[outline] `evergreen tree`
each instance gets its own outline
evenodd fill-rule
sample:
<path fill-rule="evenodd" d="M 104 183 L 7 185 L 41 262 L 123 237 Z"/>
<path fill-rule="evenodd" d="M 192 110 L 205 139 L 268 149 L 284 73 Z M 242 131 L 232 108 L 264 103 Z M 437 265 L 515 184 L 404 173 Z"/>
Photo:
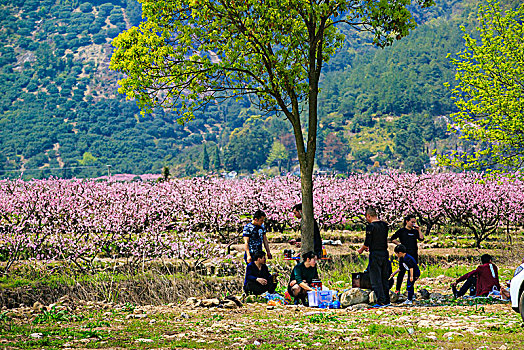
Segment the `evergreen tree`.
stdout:
<path fill-rule="evenodd" d="M 202 167 L 205 171 L 209 170 L 210 166 L 210 161 L 209 156 L 207 150 L 206 144 L 204 144 L 202 155 Z"/>
<path fill-rule="evenodd" d="M 215 149 L 213 162 L 213 166 L 214 170 L 218 171 L 222 168 L 221 167 L 220 150 L 218 146 L 216 146 Z"/>
<path fill-rule="evenodd" d="M 164 181 L 168 181 L 168 180 L 170 176 L 170 170 L 168 166 L 164 166 L 162 170 L 161 176 L 162 174 L 162 180 Z"/>
<path fill-rule="evenodd" d="M 230 137 L 230 141 L 227 145 L 224 155 L 224 161 L 227 169 L 236 171 L 243 170 L 251 172 L 265 163 L 269 153 L 271 145 L 271 138 L 268 131 L 261 127 L 252 128 L 246 127 L 245 128 L 235 130 Z"/>

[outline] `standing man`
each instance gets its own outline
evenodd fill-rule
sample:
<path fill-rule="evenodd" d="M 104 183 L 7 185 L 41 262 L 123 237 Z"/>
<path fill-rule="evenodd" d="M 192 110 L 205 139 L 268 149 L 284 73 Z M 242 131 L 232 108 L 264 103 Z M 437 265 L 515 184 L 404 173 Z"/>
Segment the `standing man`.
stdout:
<path fill-rule="evenodd" d="M 414 258 L 415 262 L 418 264 L 419 260 L 418 255 L 418 240 L 422 241 L 424 240 L 424 236 L 422 232 L 419 228 L 416 223 L 416 217 L 413 215 L 407 215 L 404 219 L 403 223 L 403 227 L 396 231 L 391 238 L 391 242 L 397 245 L 397 246 L 401 244 L 405 246 L 407 254 Z M 405 273 L 405 270 L 401 269 L 398 274 L 395 293 L 399 293 Z"/>
<path fill-rule="evenodd" d="M 369 251 L 369 262 L 368 266 L 371 285 L 377 299 L 377 302 L 374 307 L 388 306 L 390 304 L 389 291 L 389 284 L 388 280 L 391 273 L 391 269 L 389 261 L 388 244 L 387 240 L 388 232 L 388 225 L 386 222 L 379 220 L 376 210 L 369 206 L 366 210 L 366 220 L 369 224 L 366 227 L 366 231 L 365 242 L 358 251 L 360 255 L 365 251 Z"/>
<path fill-rule="evenodd" d="M 244 286 L 244 293 L 249 294 L 260 295 L 266 291 L 273 295 L 278 284 L 274 282 L 273 276 L 269 272 L 266 263 L 266 254 L 262 251 L 257 251 L 251 256 L 254 261 L 247 265 Z"/>
<path fill-rule="evenodd" d="M 314 233 L 313 237 L 314 243 L 314 247 L 313 251 L 319 260 L 323 255 L 322 252 L 323 251 L 322 246 L 322 239 L 320 235 L 320 232 L 318 224 L 316 220 L 314 220 Z M 294 215 L 297 219 L 301 219 L 302 217 L 302 204 L 300 203 L 293 206 L 292 210 Z"/>
<path fill-rule="evenodd" d="M 264 246 L 266 250 L 268 259 L 273 259 L 270 250 L 269 245 L 266 234 L 266 230 L 264 224 L 265 219 L 266 215 L 263 211 L 257 210 L 254 214 L 251 222 L 244 226 L 243 232 L 244 242 L 244 246 L 245 252 L 244 259 L 248 264 L 253 261 L 252 254 L 263 250 L 261 246 Z"/>

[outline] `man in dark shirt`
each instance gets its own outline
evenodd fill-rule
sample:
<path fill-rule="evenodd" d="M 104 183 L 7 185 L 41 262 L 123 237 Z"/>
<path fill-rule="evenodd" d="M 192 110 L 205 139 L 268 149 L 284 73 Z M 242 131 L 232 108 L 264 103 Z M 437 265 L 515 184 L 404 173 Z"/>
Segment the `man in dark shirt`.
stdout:
<path fill-rule="evenodd" d="M 296 299 L 294 300 L 300 299 L 304 305 L 307 305 L 306 300 L 307 292 L 313 290 L 311 287 L 312 281 L 319 278 L 317 267 L 316 268 L 317 257 L 314 252 L 309 252 L 302 255 L 303 261 L 295 266 L 290 276 L 290 282 L 288 286 L 288 293 Z"/>
<path fill-rule="evenodd" d="M 376 307 L 385 306 L 390 304 L 389 291 L 389 284 L 388 280 L 391 273 L 391 268 L 389 262 L 388 244 L 387 240 L 388 230 L 388 226 L 386 222 L 379 220 L 375 208 L 368 207 L 366 210 L 366 218 L 367 222 L 365 242 L 358 251 L 359 255 L 365 251 L 369 251 L 369 262 L 368 267 L 371 285 L 377 299 L 377 304 L 373 305 Z"/>
<path fill-rule="evenodd" d="M 396 231 L 391 238 L 391 242 L 397 245 L 403 244 L 406 248 L 406 253 L 413 257 L 417 263 L 417 265 L 419 261 L 418 256 L 418 240 L 422 241 L 424 240 L 424 236 L 422 232 L 416 224 L 416 217 L 413 215 L 409 215 L 404 218 L 403 227 Z M 403 279 L 405 274 L 405 270 L 400 270 L 398 275 L 395 293 L 399 293 Z"/>
<path fill-rule="evenodd" d="M 266 254 L 262 251 L 257 251 L 250 257 L 254 260 L 247 265 L 244 286 L 243 288 L 246 294 L 260 295 L 267 291 L 272 294 L 275 292 L 277 284 L 273 282 L 273 276 L 269 272 L 266 263 Z"/>
<path fill-rule="evenodd" d="M 320 235 L 320 232 L 318 224 L 316 220 L 314 220 L 314 233 L 313 237 L 314 245 L 314 250 L 313 250 L 317 257 L 317 258 L 321 258 L 322 256 L 322 239 Z M 300 203 L 293 206 L 292 210 L 294 215 L 297 219 L 301 219 L 302 217 L 302 204 Z"/>
<path fill-rule="evenodd" d="M 272 258 L 266 234 L 266 229 L 264 225 L 266 215 L 262 210 L 258 210 L 254 213 L 252 221 L 244 226 L 243 233 L 245 254 L 244 255 L 244 259 L 248 264 L 252 262 L 252 257 L 251 255 L 258 251 L 262 251 L 262 247 L 264 246 L 267 252 L 267 258 L 270 259 Z"/>

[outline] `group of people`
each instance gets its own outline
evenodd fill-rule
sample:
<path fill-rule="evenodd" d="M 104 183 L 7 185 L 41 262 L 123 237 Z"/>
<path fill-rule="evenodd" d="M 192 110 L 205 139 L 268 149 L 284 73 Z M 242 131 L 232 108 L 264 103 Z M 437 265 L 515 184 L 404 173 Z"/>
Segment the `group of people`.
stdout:
<path fill-rule="evenodd" d="M 419 266 L 418 241 L 424 241 L 424 235 L 417 225 L 415 215 L 409 215 L 404 218 L 402 227 L 398 230 L 388 239 L 389 227 L 387 223 L 379 219 L 377 212 L 374 208 L 368 207 L 365 214 L 367 223 L 364 244 L 358 249 L 358 253 L 369 252 L 369 262 L 366 270 L 369 274 L 371 285 L 376 297 L 375 307 L 381 307 L 390 305 L 390 289 L 395 284 L 393 279 L 398 274 L 394 293 L 400 293 L 401 286 L 407 273 L 407 299 L 404 304 L 412 304 L 414 299 L 414 286 L 421 273 Z M 252 221 L 245 226 L 243 232 L 245 251 L 244 258 L 247 264 L 244 286 L 245 293 L 259 295 L 265 292 L 274 293 L 277 286 L 276 275 L 271 275 L 266 265 L 266 258 L 272 258 L 264 224 L 266 216 L 263 211 L 258 210 L 254 213 Z M 313 280 L 318 279 L 317 260 L 322 254 L 322 242 L 318 225 L 314 220 L 314 251 L 306 252 L 301 256 L 302 261 L 295 266 L 291 274 L 287 289 L 290 295 L 295 298 L 295 303 L 301 302 L 307 306 L 307 292 L 313 290 L 312 285 Z M 472 271 L 460 277 L 451 285 L 454 296 L 459 297 L 464 295 L 469 291 L 472 296 L 485 296 L 495 290 L 500 291 L 497 266 L 492 262 L 492 258 L 488 253 L 481 256 L 482 264 Z M 400 262 L 397 270 L 393 272 L 388 250 L 388 242 L 395 243 L 394 252 Z M 302 219 L 302 204 L 297 204 L 291 209 L 297 219 Z M 462 287 L 457 291 L 457 283 L 465 281 Z"/>
<path fill-rule="evenodd" d="M 388 226 L 386 222 L 380 220 L 374 208 L 367 208 L 366 213 L 367 226 L 365 242 L 358 251 L 360 255 L 365 251 L 369 251 L 369 263 L 368 268 L 371 285 L 377 299 L 376 307 L 390 305 L 390 298 L 389 291 L 392 285 L 392 279 L 398 273 L 395 293 L 399 293 L 402 282 L 405 274 L 408 274 L 406 290 L 408 294 L 405 304 L 412 304 L 414 297 L 414 285 L 420 276 L 420 269 L 418 265 L 418 241 L 424 240 L 424 235 L 416 224 L 416 216 L 408 215 L 403 222 L 403 227 L 393 234 L 390 241 L 396 245 L 394 249 L 395 254 L 399 260 L 399 268 L 391 274 L 391 264 L 388 251 Z M 469 291 L 471 296 L 486 296 L 495 291 L 501 293 L 503 297 L 508 295 L 500 286 L 497 267 L 492 261 L 492 257 L 488 254 L 483 254 L 481 258 L 481 265 L 459 278 L 451 284 L 452 292 L 455 297 L 461 297 Z M 460 290 L 456 289 L 458 283 L 465 281 Z"/>
<path fill-rule="evenodd" d="M 410 214 L 403 220 L 403 227 L 397 231 L 391 238 L 391 242 L 396 244 L 394 251 L 399 260 L 399 269 L 393 272 L 389 258 L 388 245 L 388 235 L 389 227 L 387 223 L 379 219 L 376 210 L 371 207 L 366 209 L 365 217 L 367 222 L 365 240 L 358 252 L 360 255 L 365 251 L 369 251 L 369 262 L 366 270 L 369 274 L 371 285 L 376 297 L 376 307 L 384 306 L 390 304 L 390 298 L 389 291 L 392 285 L 390 281 L 398 274 L 395 293 L 399 293 L 404 276 L 407 272 L 408 276 L 407 283 L 408 298 L 405 303 L 412 304 L 414 296 L 414 285 L 416 281 L 420 276 L 420 270 L 418 266 L 418 241 L 425 238 L 416 223 L 416 218 Z"/>
<path fill-rule="evenodd" d="M 263 211 L 257 210 L 254 214 L 251 222 L 245 225 L 243 230 L 244 246 L 244 259 L 247 264 L 244 285 L 244 293 L 259 295 L 265 292 L 274 293 L 277 283 L 276 275 L 271 275 L 266 265 L 266 259 L 272 257 L 266 234 L 264 223 L 266 215 Z M 316 266 L 317 258 L 321 256 L 322 252 L 322 241 L 318 224 L 315 220 L 314 223 L 314 234 L 313 238 L 314 242 L 314 251 L 308 252 L 302 255 L 302 262 L 298 263 L 292 271 L 291 278 L 288 288 L 289 295 L 307 305 L 306 295 L 308 291 L 314 290 L 311 287 L 312 281 L 319 278 L 318 271 Z M 296 204 L 291 210 L 297 219 L 302 219 L 302 204 Z"/>

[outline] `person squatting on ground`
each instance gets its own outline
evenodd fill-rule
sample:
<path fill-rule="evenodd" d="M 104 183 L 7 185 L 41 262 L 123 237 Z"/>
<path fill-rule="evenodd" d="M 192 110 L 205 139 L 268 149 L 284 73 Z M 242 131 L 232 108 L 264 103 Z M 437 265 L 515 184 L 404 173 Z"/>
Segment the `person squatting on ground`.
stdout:
<path fill-rule="evenodd" d="M 458 278 L 455 282 L 451 284 L 452 290 L 455 297 L 460 297 L 466 294 L 469 289 L 470 292 L 470 296 L 487 296 L 493 289 L 493 287 L 500 291 L 500 287 L 498 275 L 498 269 L 496 265 L 492 263 L 492 257 L 488 254 L 481 255 L 481 264 L 474 270 Z M 456 286 L 460 281 L 466 281 L 457 292 Z"/>
<path fill-rule="evenodd" d="M 266 235 L 266 229 L 264 225 L 266 215 L 262 210 L 257 210 L 253 216 L 252 222 L 245 225 L 243 230 L 244 244 L 245 253 L 244 255 L 244 259 L 248 264 L 252 262 L 252 256 L 255 252 L 262 251 L 262 247 L 264 246 L 266 250 L 268 259 L 272 259 L 272 255 L 270 251 L 269 244 Z"/>
<path fill-rule="evenodd" d="M 317 258 L 321 258 L 322 256 L 322 239 L 320 234 L 320 230 L 317 222 L 314 218 L 314 232 L 313 236 L 314 248 L 313 250 L 317 257 Z M 301 203 L 294 205 L 292 209 L 294 216 L 298 219 L 302 219 L 302 204 Z"/>
<path fill-rule="evenodd" d="M 306 297 L 308 291 L 312 291 L 311 285 L 313 280 L 319 278 L 318 271 L 316 266 L 317 260 L 317 255 L 313 252 L 308 252 L 302 255 L 303 261 L 295 266 L 290 276 L 290 281 L 288 287 L 288 293 L 295 298 L 295 303 L 297 303 L 299 299 L 303 305 L 307 306 Z"/>
<path fill-rule="evenodd" d="M 359 255 L 365 251 L 369 251 L 369 260 L 368 267 L 371 285 L 374 292 L 377 298 L 377 304 L 373 306 L 382 306 L 390 304 L 389 289 L 389 279 L 391 272 L 391 265 L 389 261 L 388 244 L 387 238 L 388 234 L 388 226 L 386 222 L 379 220 L 375 208 L 368 207 L 366 210 L 366 219 L 369 224 L 366 227 L 366 231 L 365 242 L 358 251 Z"/>
<path fill-rule="evenodd" d="M 403 227 L 396 231 L 391 237 L 391 242 L 397 245 L 401 244 L 405 246 L 407 254 L 414 258 L 414 259 L 417 264 L 419 263 L 418 252 L 417 240 L 424 241 L 424 236 L 422 232 L 419 228 L 416 223 L 416 217 L 413 215 L 409 215 L 404 218 L 403 223 Z M 405 273 L 401 268 L 398 274 L 395 293 L 399 293 Z"/>
<path fill-rule="evenodd" d="M 274 293 L 277 285 L 274 281 L 273 277 L 269 272 L 266 262 L 266 254 L 262 251 L 258 251 L 251 255 L 253 261 L 247 265 L 246 270 L 244 285 L 243 289 L 246 294 L 262 295 L 265 292 Z"/>
<path fill-rule="evenodd" d="M 409 305 L 413 304 L 414 292 L 414 285 L 420 276 L 420 270 L 416 261 L 412 256 L 407 253 L 407 249 L 404 245 L 400 244 L 395 247 L 394 251 L 399 260 L 399 269 L 392 273 L 390 278 L 393 278 L 399 271 L 408 272 L 407 287 L 408 297 L 404 304 Z M 400 290 L 399 286 L 397 284 L 397 290 Z"/>

